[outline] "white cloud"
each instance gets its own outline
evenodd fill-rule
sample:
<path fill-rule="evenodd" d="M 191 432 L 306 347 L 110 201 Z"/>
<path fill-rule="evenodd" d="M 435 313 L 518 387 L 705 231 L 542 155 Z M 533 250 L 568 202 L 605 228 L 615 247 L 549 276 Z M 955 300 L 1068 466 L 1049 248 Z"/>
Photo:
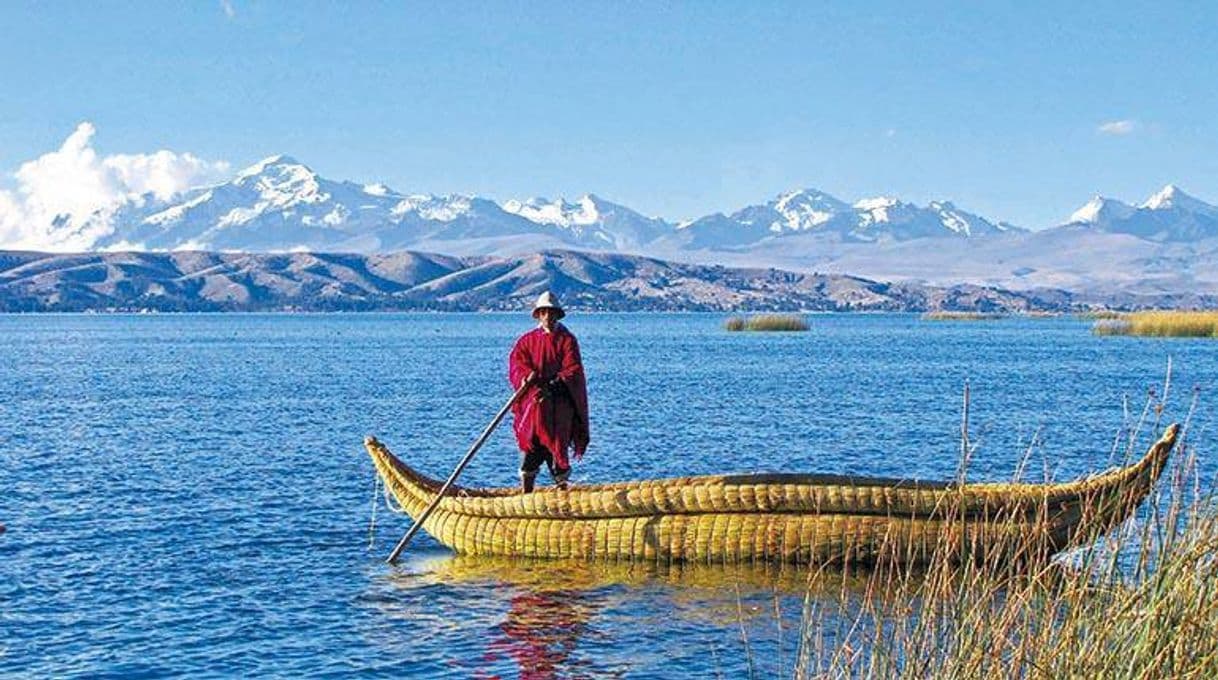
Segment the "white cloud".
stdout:
<path fill-rule="evenodd" d="M 223 11 L 227 18 L 231 20 L 231 19 L 235 18 L 236 12 L 235 7 L 231 0 L 220 0 L 220 4 Z"/>
<path fill-rule="evenodd" d="M 0 247 L 59 251 L 89 249 L 100 238 L 112 233 L 111 216 L 124 205 L 141 205 L 149 194 L 157 199 L 166 200 L 187 189 L 223 177 L 229 170 L 228 163 L 205 161 L 191 154 L 163 150 L 148 154 L 119 154 L 102 157 L 92 148 L 91 142 L 96 130 L 90 122 L 81 122 L 59 149 L 22 164 L 12 176 L 16 183 L 14 190 L 0 190 Z"/>
<path fill-rule="evenodd" d="M 1139 126 L 1135 120 L 1125 119 L 1103 122 L 1096 129 L 1099 134 L 1115 136 L 1129 135 Z"/>

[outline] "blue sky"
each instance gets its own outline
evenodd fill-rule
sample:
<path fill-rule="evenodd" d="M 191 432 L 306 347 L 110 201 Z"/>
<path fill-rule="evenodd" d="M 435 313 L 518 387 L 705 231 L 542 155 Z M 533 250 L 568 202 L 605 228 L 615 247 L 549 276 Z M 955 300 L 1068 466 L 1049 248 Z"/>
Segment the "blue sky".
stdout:
<path fill-rule="evenodd" d="M 795 187 L 817 187 L 848 201 L 883 193 L 919 202 L 948 197 L 973 212 L 1035 228 L 1058 223 L 1096 192 L 1138 202 L 1170 181 L 1213 203 L 1218 195 L 1218 4 L 1041 3 L 927 4 L 911 11 L 904 3 L 633 3 L 337 4 L 249 2 L 0 4 L 0 169 L 11 174 L 23 163 L 57 148 L 81 121 L 90 121 L 97 131 L 92 143 L 102 155 L 168 149 L 239 167 L 271 154 L 288 152 L 329 178 L 384 182 L 401 191 L 468 192 L 499 198 L 595 194 L 674 220 L 738 208 Z"/>

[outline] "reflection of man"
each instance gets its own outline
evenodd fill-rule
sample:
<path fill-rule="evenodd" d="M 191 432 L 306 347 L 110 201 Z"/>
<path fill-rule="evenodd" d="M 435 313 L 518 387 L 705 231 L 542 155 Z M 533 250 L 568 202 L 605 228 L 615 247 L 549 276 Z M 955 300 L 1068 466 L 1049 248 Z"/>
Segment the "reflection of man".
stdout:
<path fill-rule="evenodd" d="M 510 656 L 517 662 L 521 679 L 538 679 L 558 677 L 560 669 L 569 673 L 573 664 L 569 659 L 585 630 L 590 613 L 587 604 L 581 601 L 580 593 L 572 591 L 525 591 L 514 596 L 505 619 L 498 627 L 504 637 L 491 642 L 490 649 Z"/>
<path fill-rule="evenodd" d="M 559 320 L 565 316 L 556 296 L 546 290 L 536 301 L 532 314 L 539 326 L 518 339 L 509 357 L 509 381 L 515 390 L 530 380 L 533 386 L 513 404 L 514 427 L 522 458 L 520 473 L 523 492 L 532 493 L 537 472 L 544 461 L 558 488 L 565 488 L 570 472 L 568 450 L 572 450 L 576 459 L 581 458 L 589 443 L 588 410 L 584 371 L 576 338 Z"/>

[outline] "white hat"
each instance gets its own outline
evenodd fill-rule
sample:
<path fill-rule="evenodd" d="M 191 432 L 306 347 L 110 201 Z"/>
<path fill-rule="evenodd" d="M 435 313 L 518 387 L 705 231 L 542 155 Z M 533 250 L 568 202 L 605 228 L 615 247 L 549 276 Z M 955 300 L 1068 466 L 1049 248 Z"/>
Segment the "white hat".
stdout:
<path fill-rule="evenodd" d="M 556 295 L 547 290 L 540 294 L 534 306 L 532 313 L 533 317 L 537 318 L 539 310 L 546 308 L 554 309 L 557 313 L 557 319 L 561 319 L 566 315 L 562 308 Z"/>

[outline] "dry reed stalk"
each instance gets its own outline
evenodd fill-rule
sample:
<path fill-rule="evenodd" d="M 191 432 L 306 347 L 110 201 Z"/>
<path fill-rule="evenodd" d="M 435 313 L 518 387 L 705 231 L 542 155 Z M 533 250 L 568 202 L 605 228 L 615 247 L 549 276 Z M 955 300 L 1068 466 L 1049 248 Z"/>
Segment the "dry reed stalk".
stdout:
<path fill-rule="evenodd" d="M 1060 559 L 1049 559 L 1034 535 L 1045 526 L 1029 530 L 1024 545 L 1014 545 L 1015 560 L 988 555 L 977 561 L 954 561 L 940 558 L 951 553 L 950 537 L 945 532 L 931 562 L 917 567 L 902 559 L 877 560 L 861 595 L 842 591 L 836 603 L 805 605 L 805 609 L 835 610 L 852 620 L 836 622 L 837 637 L 825 641 L 824 626 L 805 623 L 795 669 L 795 677 L 951 678 L 1031 677 L 1218 678 L 1218 496 L 1200 493 L 1195 454 L 1182 435 L 1168 490 L 1154 497 L 1146 513 Z M 1130 450 L 1145 423 L 1155 429 L 1171 382 L 1170 363 L 1162 395 L 1152 392 L 1137 424 L 1125 424 Z M 1182 431 L 1187 432 L 1197 400 L 1196 390 Z"/>
<path fill-rule="evenodd" d="M 1201 311 L 1150 311 L 1130 313 L 1118 319 L 1101 319 L 1094 324 L 1093 332 L 1099 335 L 1129 335 L 1163 337 L 1218 337 L 1218 311 L 1210 310 Z"/>

